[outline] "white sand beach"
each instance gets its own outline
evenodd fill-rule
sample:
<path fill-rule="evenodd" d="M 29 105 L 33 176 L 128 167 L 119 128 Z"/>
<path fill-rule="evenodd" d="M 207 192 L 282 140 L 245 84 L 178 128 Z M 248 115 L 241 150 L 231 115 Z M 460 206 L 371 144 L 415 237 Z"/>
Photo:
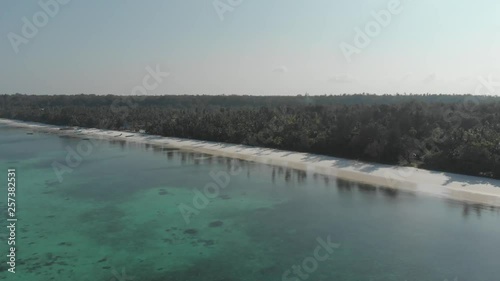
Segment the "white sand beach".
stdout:
<path fill-rule="evenodd" d="M 0 125 L 24 128 L 28 130 L 68 135 L 80 138 L 102 138 L 112 140 L 120 140 L 175 148 L 222 156 L 303 170 L 308 172 L 334 176 L 340 178 L 368 184 L 406 190 L 430 195 L 445 198 L 490 206 L 500 207 L 500 180 L 462 175 L 411 168 L 361 162 L 326 156 L 239 145 L 158 136 L 136 133 L 117 131 L 94 129 L 78 128 L 66 130 L 61 130 L 62 127 L 37 123 L 4 119 L 0 119 Z"/>

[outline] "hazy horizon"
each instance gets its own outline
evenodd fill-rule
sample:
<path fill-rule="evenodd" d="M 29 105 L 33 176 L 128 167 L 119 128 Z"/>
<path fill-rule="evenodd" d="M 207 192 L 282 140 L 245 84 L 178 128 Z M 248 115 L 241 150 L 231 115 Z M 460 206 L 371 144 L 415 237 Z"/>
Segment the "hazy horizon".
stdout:
<path fill-rule="evenodd" d="M 389 0 L 379 1 L 358 0 L 349 2 L 320 0 L 314 2 L 278 1 L 213 0 L 190 3 L 183 1 L 150 1 L 146 2 L 43 0 L 42 1 L 2 2 L 0 58 L 5 66 L 0 71 L 0 94 L 71 94 L 126 95 L 137 94 L 136 87 L 143 84 L 149 68 L 166 73 L 151 87 L 147 87 L 147 95 L 288 95 L 359 94 L 364 92 L 374 94 L 498 94 L 500 75 L 500 3 L 492 0 L 440 2 L 430 1 Z"/>

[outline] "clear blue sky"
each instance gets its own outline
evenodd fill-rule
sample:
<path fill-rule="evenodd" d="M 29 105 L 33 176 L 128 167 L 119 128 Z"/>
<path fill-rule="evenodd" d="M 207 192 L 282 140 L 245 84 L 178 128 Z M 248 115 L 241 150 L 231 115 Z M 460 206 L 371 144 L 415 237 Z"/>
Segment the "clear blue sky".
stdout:
<path fill-rule="evenodd" d="M 401 0 L 400 13 L 392 15 L 389 24 L 383 28 L 348 61 L 339 46 L 343 42 L 354 46 L 355 28 L 364 29 L 373 19 L 372 13 L 387 8 L 389 1 L 371 0 L 317 0 L 313 1 L 293 0 L 242 0 L 241 4 L 222 14 L 222 21 L 214 7 L 213 0 L 201 1 L 177 0 L 121 1 L 73 0 L 64 5 L 59 5 L 59 11 L 26 43 L 18 44 L 18 54 L 14 51 L 9 34 L 22 36 L 23 16 L 33 23 L 33 16 L 42 9 L 37 1 L 1 1 L 0 6 L 0 62 L 0 93 L 69 94 L 129 94 L 134 86 L 139 85 L 146 74 L 145 67 L 160 65 L 160 69 L 170 72 L 170 76 L 149 94 L 293 94 L 335 94 L 360 92 L 383 93 L 409 92 L 456 93 L 472 92 L 478 83 L 478 75 L 500 77 L 500 2 L 496 0 L 442 0 Z M 230 0 L 217 0 L 226 4 Z"/>

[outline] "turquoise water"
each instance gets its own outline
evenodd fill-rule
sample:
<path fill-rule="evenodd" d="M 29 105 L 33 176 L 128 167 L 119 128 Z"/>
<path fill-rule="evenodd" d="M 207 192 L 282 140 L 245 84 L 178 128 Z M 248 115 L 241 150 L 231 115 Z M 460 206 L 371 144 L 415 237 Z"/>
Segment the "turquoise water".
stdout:
<path fill-rule="evenodd" d="M 2 218 L 0 280 L 60 280 L 125 280 L 148 281 L 173 280 L 336 280 L 387 281 L 500 280 L 500 214 L 498 210 L 485 206 L 468 204 L 372 186 L 357 184 L 315 174 L 161 147 L 122 142 L 92 141 L 41 133 L 28 134 L 26 130 L 0 127 L 0 175 Z M 8 238 L 6 205 L 7 168 L 15 168 L 17 185 L 16 262 L 15 274 L 7 272 Z M 67 168 L 59 179 L 53 167 L 54 161 Z M 67 156 L 77 151 L 77 158 Z"/>

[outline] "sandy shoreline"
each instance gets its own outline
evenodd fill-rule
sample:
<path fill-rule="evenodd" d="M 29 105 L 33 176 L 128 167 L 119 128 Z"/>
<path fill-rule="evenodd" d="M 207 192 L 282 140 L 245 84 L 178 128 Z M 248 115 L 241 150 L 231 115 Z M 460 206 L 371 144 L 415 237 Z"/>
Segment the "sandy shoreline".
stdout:
<path fill-rule="evenodd" d="M 173 138 L 118 131 L 78 128 L 78 131 L 72 130 L 63 130 L 58 126 L 4 119 L 0 119 L 0 125 L 24 128 L 35 131 L 49 132 L 83 138 L 95 138 L 111 140 L 119 140 L 165 146 L 228 157 L 303 170 L 312 173 L 324 174 L 358 182 L 428 194 L 434 196 L 473 203 L 482 204 L 490 206 L 500 207 L 500 180 L 499 180 L 417 169 L 361 162 L 333 157 L 271 149 L 185 139 Z"/>

